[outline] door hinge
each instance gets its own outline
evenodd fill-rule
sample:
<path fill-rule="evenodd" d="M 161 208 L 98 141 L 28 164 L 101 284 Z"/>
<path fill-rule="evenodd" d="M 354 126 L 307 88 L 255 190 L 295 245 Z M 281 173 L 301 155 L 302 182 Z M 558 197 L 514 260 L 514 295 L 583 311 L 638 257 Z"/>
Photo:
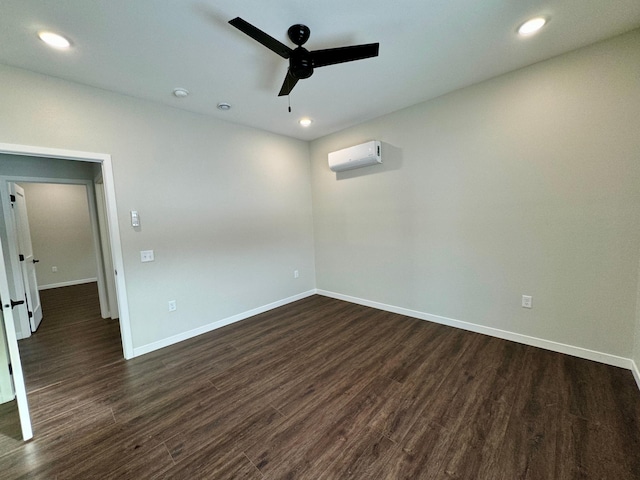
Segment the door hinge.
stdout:
<path fill-rule="evenodd" d="M 13 371 L 12 373 L 12 365 L 10 362 L 8 365 L 9 375 L 12 375 Z"/>
<path fill-rule="evenodd" d="M 14 203 L 16 200 L 16 196 L 12 194 L 10 194 L 10 199 L 11 203 Z"/>
<path fill-rule="evenodd" d="M 32 318 L 33 317 L 33 313 L 30 311 L 28 311 L 28 318 Z"/>
<path fill-rule="evenodd" d="M 19 261 L 21 261 L 21 262 L 25 260 L 25 258 L 23 254 L 19 254 Z"/>

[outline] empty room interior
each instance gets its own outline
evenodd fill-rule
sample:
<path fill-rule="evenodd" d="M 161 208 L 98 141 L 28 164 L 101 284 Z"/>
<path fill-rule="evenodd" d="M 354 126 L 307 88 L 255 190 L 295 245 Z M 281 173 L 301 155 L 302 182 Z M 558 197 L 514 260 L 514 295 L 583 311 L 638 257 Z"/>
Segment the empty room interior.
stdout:
<path fill-rule="evenodd" d="M 11 1 L 0 7 L 0 236 L 4 266 L 0 281 L 3 319 L 0 364 L 0 478 L 424 479 L 639 479 L 640 469 L 640 2 L 629 0 L 395 2 L 191 1 Z M 15 197 L 15 187 L 26 197 L 33 259 L 26 262 Z M 33 322 L 35 304 L 41 305 L 42 321 Z"/>

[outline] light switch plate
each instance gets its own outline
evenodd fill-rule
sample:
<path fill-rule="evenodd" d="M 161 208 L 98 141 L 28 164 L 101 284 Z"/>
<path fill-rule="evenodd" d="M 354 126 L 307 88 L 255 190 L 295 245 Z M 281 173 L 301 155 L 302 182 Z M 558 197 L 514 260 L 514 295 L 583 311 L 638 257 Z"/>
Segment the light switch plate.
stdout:
<path fill-rule="evenodd" d="M 140 251 L 141 262 L 149 262 L 154 261 L 154 251 L 152 250 L 148 250 L 146 251 Z"/>

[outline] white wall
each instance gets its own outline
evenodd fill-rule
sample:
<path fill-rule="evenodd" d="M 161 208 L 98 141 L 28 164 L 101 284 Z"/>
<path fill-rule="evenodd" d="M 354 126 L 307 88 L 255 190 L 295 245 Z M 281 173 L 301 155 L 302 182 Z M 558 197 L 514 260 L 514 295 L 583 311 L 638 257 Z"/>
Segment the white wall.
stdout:
<path fill-rule="evenodd" d="M 0 66 L 0 81 L 5 87 L 0 93 L 0 142 L 95 152 L 111 154 L 113 167 L 134 348 L 139 348 L 204 327 L 212 323 L 313 289 L 315 283 L 308 143 L 265 132 L 13 68 Z M 142 226 L 134 231 L 129 222 L 129 210 L 140 211 Z M 141 264 L 139 250 L 155 249 L 155 262 Z M 167 307 L 168 300 L 177 300 L 178 310 L 169 314 Z M 300 270 L 300 278 L 293 279 L 293 269 Z"/>
<path fill-rule="evenodd" d="M 627 358 L 632 356 L 640 236 L 640 33 L 635 32 L 564 55 L 311 142 L 317 281 L 319 289 Z M 382 140 L 384 164 L 336 175 L 327 168 L 327 152 L 373 139 Z M 521 294 L 533 295 L 532 310 L 521 308 Z"/>
<path fill-rule="evenodd" d="M 76 283 L 97 278 L 97 266 L 90 220 L 86 186 L 82 185 L 49 184 L 43 183 L 28 183 L 20 182 L 25 192 L 34 256 L 41 261 L 36 266 L 36 270 L 39 287 Z M 57 267 L 57 272 L 52 271 L 53 266 Z"/>

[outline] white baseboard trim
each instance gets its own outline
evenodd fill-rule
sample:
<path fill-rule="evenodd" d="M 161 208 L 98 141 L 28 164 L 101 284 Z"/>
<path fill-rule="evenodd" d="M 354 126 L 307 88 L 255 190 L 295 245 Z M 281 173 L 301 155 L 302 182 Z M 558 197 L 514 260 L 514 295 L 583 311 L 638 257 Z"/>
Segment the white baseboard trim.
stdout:
<path fill-rule="evenodd" d="M 632 370 L 634 364 L 631 359 L 548 340 L 467 322 L 390 305 L 328 291 L 318 289 L 317 294 L 353 303 L 415 318 L 458 328 L 507 340 L 552 351 Z M 640 388 L 639 376 L 636 368 L 634 374 Z"/>
<path fill-rule="evenodd" d="M 638 387 L 640 390 L 640 371 L 637 364 L 636 364 L 634 360 L 631 360 L 631 369 Z"/>
<path fill-rule="evenodd" d="M 237 322 L 268 311 L 308 297 L 317 293 L 314 289 L 260 307 L 220 320 L 214 322 L 161 340 L 135 348 L 133 350 L 134 357 L 140 356 L 145 354 L 200 335 Z"/>
<path fill-rule="evenodd" d="M 42 285 L 38 285 L 38 290 L 44 290 L 62 287 L 77 285 L 89 283 L 97 282 L 97 278 L 85 278 L 87 279 L 82 279 L 63 282 L 52 284 Z"/>

